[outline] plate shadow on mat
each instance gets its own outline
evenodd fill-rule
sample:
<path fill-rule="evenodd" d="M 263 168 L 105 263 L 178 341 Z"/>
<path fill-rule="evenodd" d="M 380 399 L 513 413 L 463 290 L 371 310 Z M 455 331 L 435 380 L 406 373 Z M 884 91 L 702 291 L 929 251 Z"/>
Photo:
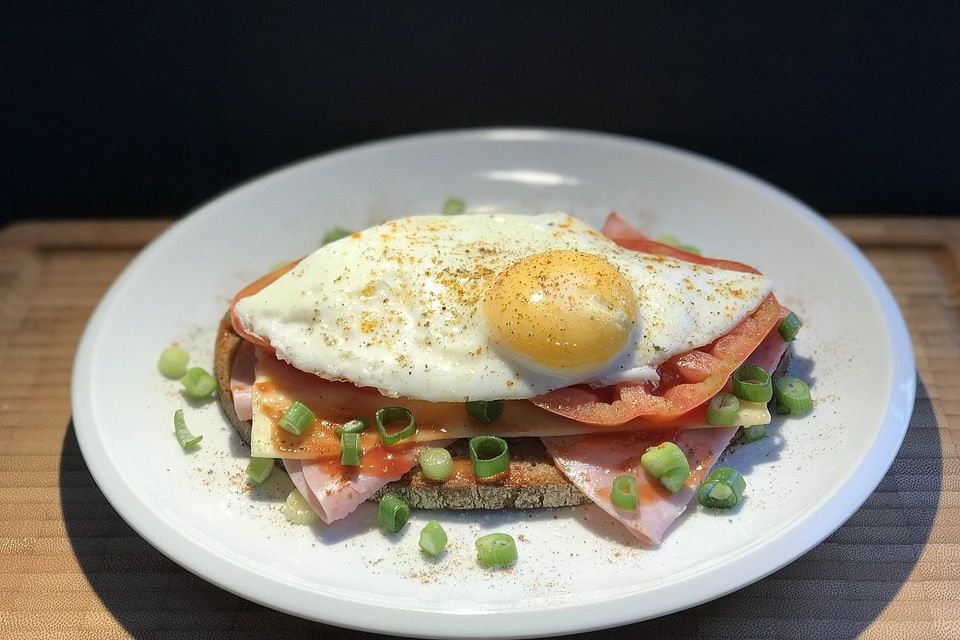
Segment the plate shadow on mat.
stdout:
<path fill-rule="evenodd" d="M 114 619 L 131 635 L 139 639 L 249 638 L 258 640 L 283 639 L 306 637 L 336 640 L 374 639 L 387 637 L 325 625 L 275 611 L 239 597 L 201 579 L 162 554 L 134 531 L 112 507 L 96 484 L 82 457 L 72 421 L 64 439 L 59 477 L 62 512 L 68 537 L 74 553 L 90 585 Z"/>
<path fill-rule="evenodd" d="M 933 526 L 941 489 L 942 459 L 938 425 L 932 405 L 921 382 L 908 433 L 892 467 L 867 501 L 843 526 L 807 554 L 767 578 L 730 595 L 692 609 L 610 631 L 579 634 L 573 638 L 636 638 L 707 639 L 765 637 L 837 640 L 856 637 L 876 619 L 897 594 L 918 561 Z M 90 585 L 115 620 L 135 638 L 253 638 L 259 640 L 319 637 L 333 640 L 388 637 L 338 628 L 280 613 L 240 598 L 195 576 L 159 552 L 128 526 L 104 497 L 85 464 L 71 422 L 64 440 L 59 477 L 63 518 L 71 545 Z M 917 473 L 917 463 L 922 461 L 922 474 Z"/>

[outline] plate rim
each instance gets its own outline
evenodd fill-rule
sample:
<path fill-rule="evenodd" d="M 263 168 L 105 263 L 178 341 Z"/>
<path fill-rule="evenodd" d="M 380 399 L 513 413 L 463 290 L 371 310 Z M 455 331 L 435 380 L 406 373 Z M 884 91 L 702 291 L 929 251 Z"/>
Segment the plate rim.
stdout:
<path fill-rule="evenodd" d="M 514 127 L 441 130 L 400 136 L 360 144 L 305 158 L 254 177 L 202 203 L 153 240 L 124 268 L 97 305 L 84 330 L 73 364 L 71 390 L 72 420 L 83 457 L 93 477 L 110 504 L 133 529 L 159 551 L 193 573 L 241 597 L 296 616 L 363 631 L 422 637 L 531 637 L 581 632 L 627 624 L 665 615 L 719 598 L 765 577 L 799 557 L 836 530 L 863 504 L 893 462 L 905 435 L 915 397 L 916 375 L 912 344 L 907 326 L 891 292 L 873 266 L 852 242 L 808 206 L 765 181 L 718 160 L 658 142 L 607 133 L 570 129 Z M 874 440 L 844 484 L 812 511 L 822 524 L 812 532 L 794 522 L 776 537 L 776 546 L 766 542 L 750 553 L 751 562 L 732 562 L 732 566 L 709 569 L 702 577 L 709 583 L 677 599 L 676 586 L 665 587 L 666 593 L 625 593 L 601 602 L 537 608 L 531 611 L 499 611 L 443 612 L 381 605 L 379 609 L 330 594 L 309 593 L 285 583 L 274 591 L 257 588 L 260 576 L 224 555 L 213 554 L 171 527 L 132 492 L 112 463 L 98 432 L 90 387 L 97 343 L 110 308 L 136 270 L 173 238 L 189 231 L 190 223 L 213 213 L 213 207 L 291 173 L 347 155 L 369 153 L 384 148 L 441 139 L 452 141 L 538 141 L 559 140 L 644 147 L 692 162 L 749 188 L 764 191 L 839 247 L 864 280 L 882 316 L 890 344 L 892 378 L 888 408 Z M 635 607 L 637 598 L 648 599 L 640 614 Z M 476 624 L 482 619 L 487 628 L 478 636 Z M 668 594 L 675 597 L 656 606 Z"/>

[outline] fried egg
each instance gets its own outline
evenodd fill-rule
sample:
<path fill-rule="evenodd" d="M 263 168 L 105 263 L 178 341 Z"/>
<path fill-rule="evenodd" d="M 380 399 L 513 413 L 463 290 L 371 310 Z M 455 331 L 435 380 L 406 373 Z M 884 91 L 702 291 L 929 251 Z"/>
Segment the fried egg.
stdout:
<path fill-rule="evenodd" d="M 630 381 L 657 381 L 656 367 L 669 357 L 709 343 L 728 332 L 754 310 L 771 291 L 771 283 L 762 275 L 729 271 L 621 248 L 587 225 L 564 213 L 533 216 L 491 214 L 410 217 L 385 223 L 323 246 L 263 290 L 238 302 L 234 311 L 243 329 L 271 343 L 280 359 L 321 377 L 377 388 L 383 395 L 438 401 L 528 398 L 572 384 L 606 385 Z"/>

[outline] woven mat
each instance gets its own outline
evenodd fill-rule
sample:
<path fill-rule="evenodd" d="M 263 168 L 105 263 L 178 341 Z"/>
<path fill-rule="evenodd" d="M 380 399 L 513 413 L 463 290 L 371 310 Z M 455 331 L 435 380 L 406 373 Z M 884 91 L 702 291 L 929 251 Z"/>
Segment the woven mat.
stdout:
<path fill-rule="evenodd" d="M 91 311 L 112 280 L 142 246 L 167 226 L 166 222 L 25 223 L 0 232 L 0 353 L 4 364 L 0 378 L 0 506 L 0 638 L 188 638 L 248 637 L 260 639 L 297 637 L 356 638 L 369 635 L 309 622 L 266 609 L 208 584 L 161 555 L 127 526 L 96 486 L 82 458 L 70 421 L 70 370 L 77 342 Z M 604 639 L 645 637 L 694 638 L 960 638 L 960 348 L 960 221 L 847 219 L 835 221 L 861 246 L 886 279 L 904 311 L 916 349 L 920 380 L 916 407 L 903 447 L 877 490 L 842 528 L 800 559 L 758 583 L 700 607 L 644 623 L 583 635 Z"/>

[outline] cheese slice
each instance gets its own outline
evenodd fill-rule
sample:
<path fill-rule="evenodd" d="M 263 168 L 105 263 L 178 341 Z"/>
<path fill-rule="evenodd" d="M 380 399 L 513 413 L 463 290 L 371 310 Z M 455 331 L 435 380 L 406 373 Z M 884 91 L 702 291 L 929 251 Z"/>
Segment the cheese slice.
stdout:
<path fill-rule="evenodd" d="M 492 425 L 484 426 L 467 414 L 462 403 L 438 403 L 407 399 L 386 398 L 374 390 L 360 389 L 351 384 L 327 381 L 301 371 L 268 355 L 263 355 L 257 360 L 251 443 L 253 456 L 295 459 L 315 459 L 340 455 L 340 440 L 334 428 L 352 419 L 364 416 L 371 421 L 371 427 L 361 435 L 361 446 L 365 452 L 383 443 L 372 422 L 378 408 L 401 405 L 411 411 L 417 422 L 417 432 L 408 442 L 429 442 L 472 437 L 479 434 L 493 434 L 503 437 L 549 437 L 654 429 L 649 425 L 626 424 L 606 427 L 581 423 L 546 411 L 525 400 L 506 401 L 503 412 Z M 294 400 L 303 403 L 315 413 L 316 419 L 299 437 L 280 429 L 277 423 Z M 766 404 L 741 401 L 735 427 L 770 423 L 771 419 Z M 666 431 L 678 432 L 676 427 L 666 427 Z"/>

